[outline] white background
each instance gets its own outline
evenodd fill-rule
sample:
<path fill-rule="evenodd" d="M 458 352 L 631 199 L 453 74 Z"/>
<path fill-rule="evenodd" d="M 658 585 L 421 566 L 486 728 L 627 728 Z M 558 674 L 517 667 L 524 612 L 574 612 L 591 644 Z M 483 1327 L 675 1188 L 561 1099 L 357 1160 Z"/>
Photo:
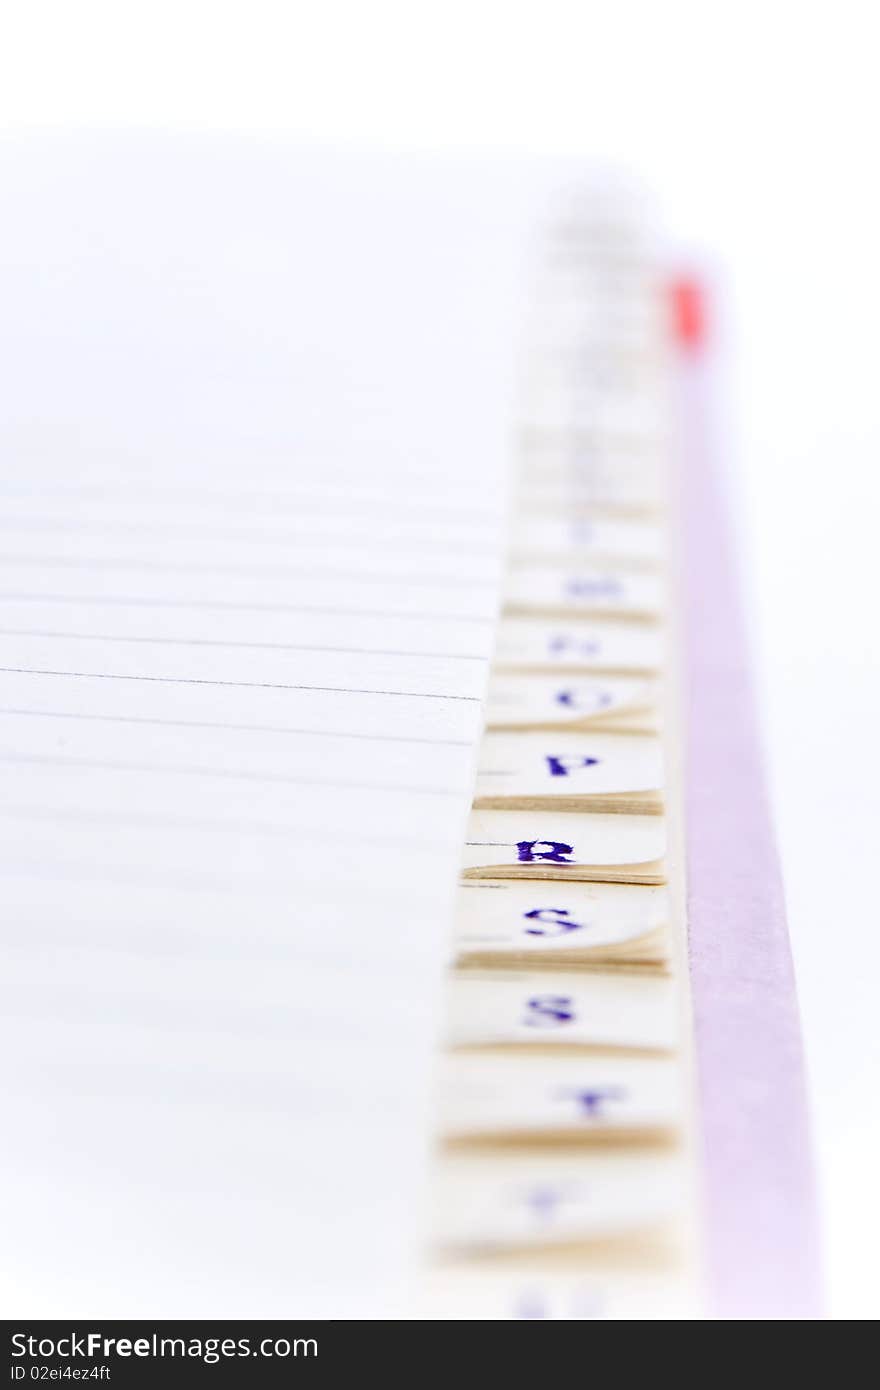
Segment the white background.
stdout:
<path fill-rule="evenodd" d="M 4 131 L 30 126 L 135 126 L 273 132 L 334 146 L 575 154 L 633 167 L 661 193 L 671 232 L 716 260 L 729 289 L 731 443 L 739 465 L 741 538 L 807 1043 L 833 1306 L 837 1317 L 873 1317 L 880 1311 L 874 1268 L 880 1237 L 876 1176 L 880 1163 L 880 925 L 873 871 L 878 852 L 880 662 L 874 606 L 878 591 L 880 492 L 876 371 L 880 320 L 877 49 L 880 21 L 872 3 L 641 3 L 637 0 L 417 3 L 268 0 L 103 0 L 8 0 L 0 24 L 0 125 Z"/>

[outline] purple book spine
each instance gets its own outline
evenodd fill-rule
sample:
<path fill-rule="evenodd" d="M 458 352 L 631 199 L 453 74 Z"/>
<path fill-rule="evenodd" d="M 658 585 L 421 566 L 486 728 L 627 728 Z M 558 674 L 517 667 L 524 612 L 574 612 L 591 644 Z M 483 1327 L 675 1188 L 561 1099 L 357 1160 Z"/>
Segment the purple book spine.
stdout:
<path fill-rule="evenodd" d="M 703 1166 L 705 1247 L 711 1316 L 724 1319 L 814 1319 L 822 1317 L 818 1234 L 799 1016 L 779 866 L 762 767 L 759 735 L 748 671 L 747 645 L 725 512 L 711 444 L 709 393 L 711 370 L 694 289 L 683 320 L 679 314 L 684 410 L 682 505 L 685 666 L 685 792 L 689 945 Z"/>

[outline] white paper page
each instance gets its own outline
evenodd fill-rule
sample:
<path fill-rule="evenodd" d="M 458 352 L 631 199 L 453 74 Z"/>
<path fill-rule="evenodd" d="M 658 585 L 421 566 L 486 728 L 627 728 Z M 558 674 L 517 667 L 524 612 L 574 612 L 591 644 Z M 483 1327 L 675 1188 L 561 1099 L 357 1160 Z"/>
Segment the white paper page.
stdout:
<path fill-rule="evenodd" d="M 498 554 L 523 266 L 522 192 L 472 171 L 292 156 L 282 148 L 134 137 L 118 142 L 83 138 L 15 142 L 3 150 L 3 379 L 0 582 L 4 1066 L 9 1119 L 2 1163 L 4 1309 L 46 1316 L 392 1316 L 403 1308 L 417 1243 L 439 989 L 498 597 Z"/>

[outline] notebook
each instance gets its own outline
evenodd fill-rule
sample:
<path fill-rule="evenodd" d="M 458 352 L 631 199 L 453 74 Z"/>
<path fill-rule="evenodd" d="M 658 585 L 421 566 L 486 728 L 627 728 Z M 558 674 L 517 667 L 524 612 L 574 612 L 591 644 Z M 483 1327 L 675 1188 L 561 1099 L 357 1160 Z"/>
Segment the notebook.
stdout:
<path fill-rule="evenodd" d="M 695 285 L 670 281 L 640 192 L 567 169 L 316 155 L 260 143 L 135 136 L 19 138 L 3 147 L 4 224 L 2 649 L 5 1090 L 14 1120 L 3 1157 L 4 1307 L 33 1316 L 430 1318 L 816 1316 L 815 1258 L 796 1008 L 724 527 L 701 412 L 711 357 Z"/>

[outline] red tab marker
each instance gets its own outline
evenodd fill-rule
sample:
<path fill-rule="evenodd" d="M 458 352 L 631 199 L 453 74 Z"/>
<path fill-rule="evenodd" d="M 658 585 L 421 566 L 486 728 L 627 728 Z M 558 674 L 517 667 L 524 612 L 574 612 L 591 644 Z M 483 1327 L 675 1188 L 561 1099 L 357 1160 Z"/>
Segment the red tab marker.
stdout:
<path fill-rule="evenodd" d="M 706 305 L 704 292 L 700 283 L 694 279 L 684 277 L 670 282 L 673 335 L 676 341 L 687 351 L 698 351 L 703 345 L 707 336 Z"/>

